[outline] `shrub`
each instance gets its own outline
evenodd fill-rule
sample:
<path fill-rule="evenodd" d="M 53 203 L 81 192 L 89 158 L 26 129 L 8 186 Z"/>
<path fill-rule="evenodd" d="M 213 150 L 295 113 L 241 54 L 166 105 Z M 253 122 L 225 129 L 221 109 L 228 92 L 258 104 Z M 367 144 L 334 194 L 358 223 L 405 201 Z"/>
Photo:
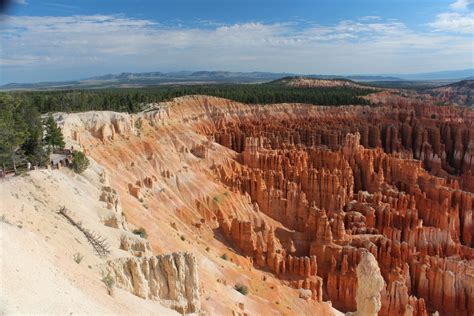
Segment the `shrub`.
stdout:
<path fill-rule="evenodd" d="M 219 198 L 220 197 L 216 196 L 213 198 L 213 201 L 217 204 L 220 202 Z"/>
<path fill-rule="evenodd" d="M 138 228 L 140 229 L 135 229 L 134 228 L 133 233 L 140 236 L 141 237 L 146 239 L 148 235 L 147 234 L 146 230 L 142 227 Z"/>
<path fill-rule="evenodd" d="M 180 238 L 182 241 L 185 241 L 186 239 L 184 235 L 181 235 Z"/>
<path fill-rule="evenodd" d="M 208 253 L 210 251 L 210 247 L 206 247 L 205 249 Z"/>
<path fill-rule="evenodd" d="M 83 152 L 74 152 L 73 155 L 73 160 L 71 166 L 71 167 L 75 172 L 80 174 L 81 173 L 87 169 L 90 163 L 89 160 Z"/>
<path fill-rule="evenodd" d="M 234 287 L 235 290 L 239 292 L 243 295 L 247 295 L 249 292 L 249 291 L 248 287 L 242 284 L 236 284 Z"/>
<path fill-rule="evenodd" d="M 73 256 L 74 260 L 77 264 L 81 264 L 80 263 L 83 259 L 84 258 L 80 253 L 75 253 Z"/>
<path fill-rule="evenodd" d="M 115 281 L 111 275 L 110 276 L 110 272 L 108 272 L 106 276 L 105 274 L 102 279 L 102 281 L 105 285 L 108 291 L 109 295 L 112 295 L 115 283 Z"/>
<path fill-rule="evenodd" d="M 226 253 L 225 252 L 222 256 L 221 254 L 221 258 L 224 260 L 228 260 L 228 257 Z"/>
<path fill-rule="evenodd" d="M 0 222 L 1 222 L 11 225 L 11 222 L 6 218 L 5 214 L 2 214 L 1 218 L 0 216 Z"/>

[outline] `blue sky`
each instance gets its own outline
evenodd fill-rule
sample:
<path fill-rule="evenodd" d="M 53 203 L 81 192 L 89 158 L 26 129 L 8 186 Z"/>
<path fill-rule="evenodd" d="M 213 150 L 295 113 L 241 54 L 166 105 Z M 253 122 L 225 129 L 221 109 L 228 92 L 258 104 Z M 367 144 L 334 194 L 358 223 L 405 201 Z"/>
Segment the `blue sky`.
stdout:
<path fill-rule="evenodd" d="M 59 1 L 15 0 L 13 5 L 5 12 L 0 20 L 0 83 L 50 81 L 77 79 L 107 73 L 151 71 L 202 70 L 260 71 L 330 74 L 358 74 L 407 73 L 472 68 L 474 63 L 474 0 L 398 0 L 304 0 L 233 0 L 165 0 L 150 1 L 94 0 Z"/>

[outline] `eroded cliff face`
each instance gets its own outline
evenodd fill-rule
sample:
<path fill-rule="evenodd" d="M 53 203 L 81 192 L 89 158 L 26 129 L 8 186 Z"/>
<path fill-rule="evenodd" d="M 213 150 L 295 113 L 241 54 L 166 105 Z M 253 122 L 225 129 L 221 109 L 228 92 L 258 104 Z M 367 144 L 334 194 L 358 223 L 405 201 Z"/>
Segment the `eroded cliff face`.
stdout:
<path fill-rule="evenodd" d="M 81 147 L 111 173 L 111 182 L 120 194 L 124 212 L 130 222 L 147 229 L 152 248 L 156 251 L 182 250 L 195 252 L 198 261 L 207 262 L 200 270 L 204 308 L 214 308 L 214 312 L 229 312 L 228 302 L 245 302 L 245 306 L 231 307 L 233 313 L 262 312 L 264 307 L 257 297 L 274 302 L 266 312 L 307 313 L 317 311 L 330 314 L 330 309 L 323 301 L 330 300 L 335 307 L 344 311 L 357 310 L 358 266 L 367 250 L 377 261 L 385 284 L 380 295 L 380 315 L 426 315 L 432 311 L 470 316 L 474 311 L 474 266 L 472 213 L 474 200 L 474 113 L 465 109 L 398 102 L 378 107 L 316 107 L 301 105 L 250 106 L 217 98 L 193 96 L 161 104 L 156 110 L 136 115 L 108 115 L 90 124 L 96 114 L 87 113 L 64 116 L 60 121 L 71 142 Z M 130 279 L 124 278 L 123 284 L 144 296 L 160 296 L 161 287 L 155 284 L 153 273 L 162 272 L 162 260 L 144 256 L 134 261 L 136 273 L 144 280 L 137 290 Z M 246 298 L 234 298 L 229 285 L 239 281 L 248 284 L 252 295 Z M 236 253 L 232 262 L 237 265 L 221 264 L 218 257 L 226 250 L 227 242 Z M 214 298 L 215 289 L 220 289 L 221 298 Z M 309 305 L 300 305 L 297 297 L 307 301 Z M 184 301 L 193 301 L 191 294 Z M 216 271 L 226 277 L 216 277 Z M 118 266 L 131 266 L 128 262 Z"/>
<path fill-rule="evenodd" d="M 183 314 L 196 313 L 200 311 L 199 283 L 198 276 L 196 258 L 191 253 L 172 253 L 164 255 L 154 256 L 150 254 L 145 254 L 139 257 L 135 256 L 119 258 L 108 262 L 108 269 L 112 274 L 118 287 L 125 289 L 137 296 L 146 299 L 159 300 L 163 305 L 173 309 Z"/>

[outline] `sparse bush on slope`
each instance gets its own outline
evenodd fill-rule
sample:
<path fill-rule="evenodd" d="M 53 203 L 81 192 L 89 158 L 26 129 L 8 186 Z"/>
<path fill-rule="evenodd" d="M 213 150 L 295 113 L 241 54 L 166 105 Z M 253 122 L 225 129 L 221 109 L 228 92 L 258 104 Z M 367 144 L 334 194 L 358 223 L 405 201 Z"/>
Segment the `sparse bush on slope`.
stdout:
<path fill-rule="evenodd" d="M 71 167 L 76 173 L 81 173 L 87 169 L 90 163 L 89 160 L 83 152 L 77 152 L 73 153 L 73 159 Z"/>

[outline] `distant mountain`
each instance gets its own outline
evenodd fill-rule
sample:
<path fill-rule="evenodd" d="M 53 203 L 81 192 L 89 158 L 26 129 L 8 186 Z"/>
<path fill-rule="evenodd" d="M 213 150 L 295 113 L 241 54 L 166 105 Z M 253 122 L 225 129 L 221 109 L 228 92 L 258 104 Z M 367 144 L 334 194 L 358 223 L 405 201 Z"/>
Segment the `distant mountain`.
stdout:
<path fill-rule="evenodd" d="M 268 84 L 281 85 L 290 87 L 309 88 L 348 88 L 371 89 L 377 89 L 366 84 L 355 82 L 355 81 L 343 78 L 323 78 L 308 76 L 290 76 L 275 80 Z"/>
<path fill-rule="evenodd" d="M 159 72 L 149 72 L 145 73 L 128 73 L 114 74 L 110 74 L 99 76 L 92 77 L 85 80 L 116 80 L 129 80 L 137 78 L 155 78 L 164 77 L 167 75 L 166 74 Z"/>
<path fill-rule="evenodd" d="M 127 81 L 134 81 L 146 79 L 179 81 L 196 80 L 200 81 L 204 80 L 209 81 L 241 81 L 245 82 L 252 81 L 273 80 L 288 75 L 287 73 L 254 72 L 250 72 L 246 73 L 242 72 L 214 71 L 198 71 L 194 72 L 184 71 L 172 72 L 167 73 L 159 72 L 133 73 L 123 73 L 115 75 L 111 74 L 93 77 L 83 80 L 84 81 L 110 80 Z"/>
<path fill-rule="evenodd" d="M 315 74 L 306 76 L 307 77 L 318 79 L 348 79 L 354 81 L 366 82 L 377 81 L 401 81 L 402 79 L 397 77 L 391 76 L 366 75 L 349 75 L 345 76 L 339 75 L 316 75 Z"/>
<path fill-rule="evenodd" d="M 19 89 L 32 90 L 41 89 L 45 87 L 53 86 L 58 88 L 75 86 L 80 84 L 80 81 L 66 81 L 62 82 L 50 82 L 28 83 L 11 83 L 0 86 L 0 90 L 21 90 Z"/>
<path fill-rule="evenodd" d="M 474 70 L 472 67 L 471 69 L 457 70 L 444 71 L 434 72 L 421 73 L 411 74 L 401 74 L 393 75 L 405 80 L 461 80 L 474 77 Z"/>
<path fill-rule="evenodd" d="M 23 90 L 60 89 L 86 89 L 109 88 L 142 87 L 164 85 L 205 84 L 218 84 L 222 83 L 237 84 L 261 83 L 268 82 L 290 76 L 302 76 L 297 74 L 289 73 L 255 72 L 206 71 L 187 71 L 165 72 L 156 71 L 152 72 L 109 74 L 97 76 L 77 81 L 51 82 L 29 83 L 12 83 L 0 86 L 0 90 Z M 317 74 L 305 75 L 302 77 L 316 79 L 336 79 L 351 80 L 357 82 L 365 82 L 371 85 L 383 87 L 419 87 L 424 88 L 438 86 L 458 80 L 466 78 L 474 78 L 474 69 L 468 69 L 456 71 L 447 71 L 415 74 L 395 75 L 322 75 Z"/>
<path fill-rule="evenodd" d="M 270 81 L 287 76 L 292 74 L 284 73 L 256 72 L 245 73 L 241 72 L 215 71 L 199 71 L 193 72 L 189 71 L 167 72 L 150 72 L 134 73 L 126 72 L 118 74 L 109 74 L 92 77 L 77 81 L 53 82 L 27 83 L 12 83 L 0 86 L 0 90 L 27 90 L 62 89 L 79 89 L 136 87 L 140 87 L 175 84 L 196 84 L 241 83 L 260 83 Z"/>

